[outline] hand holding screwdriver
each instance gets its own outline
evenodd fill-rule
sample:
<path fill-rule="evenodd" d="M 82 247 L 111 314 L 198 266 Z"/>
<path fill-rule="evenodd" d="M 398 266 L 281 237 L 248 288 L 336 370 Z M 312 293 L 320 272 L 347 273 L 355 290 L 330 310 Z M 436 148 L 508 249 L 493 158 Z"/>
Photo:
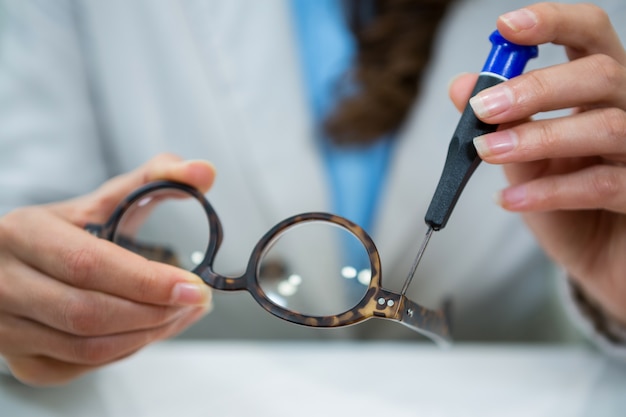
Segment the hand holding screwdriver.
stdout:
<path fill-rule="evenodd" d="M 425 217 L 425 221 L 429 227 L 403 288 L 402 293 L 407 289 L 433 232 L 444 228 L 466 184 L 481 161 L 473 144 L 474 138 L 497 130 L 498 125 L 484 123 L 476 117 L 471 106 L 467 105 L 463 112 L 450 142 L 444 167 L 437 187 Z M 475 95 L 479 92 L 521 74 L 528 61 L 538 56 L 538 50 L 537 46 L 518 45 L 507 40 L 496 30 L 491 35 L 492 49 L 479 76 L 471 95 Z"/>

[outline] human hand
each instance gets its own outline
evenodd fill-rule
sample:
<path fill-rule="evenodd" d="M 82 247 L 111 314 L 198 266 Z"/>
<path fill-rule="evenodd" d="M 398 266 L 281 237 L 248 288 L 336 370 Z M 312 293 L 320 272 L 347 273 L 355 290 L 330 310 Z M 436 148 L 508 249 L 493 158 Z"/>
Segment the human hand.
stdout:
<path fill-rule="evenodd" d="M 510 186 L 498 194 L 499 202 L 504 209 L 523 213 L 523 217 L 549 256 L 564 267 L 590 298 L 601 304 L 607 314 L 626 324 L 626 168 L 626 53 L 606 14 L 596 6 L 587 4 L 571 5 L 551 3 L 540 3 L 500 17 L 496 25 L 504 37 L 518 44 L 537 44 L 552 43 L 564 46 L 570 61 L 559 65 L 532 71 L 483 91 L 470 101 L 477 116 L 489 124 L 500 124 L 499 131 L 475 139 L 475 145 L 481 158 L 488 163 L 503 164 Z M 462 75 L 451 84 L 450 95 L 456 106 L 461 109 L 468 100 L 476 75 Z M 570 108 L 570 115 L 548 120 L 530 120 L 535 113 Z"/>
<path fill-rule="evenodd" d="M 160 155 L 133 172 L 112 179 L 92 194 L 61 203 L 18 209 L 0 218 L 0 354 L 5 358 L 15 377 L 30 385 L 54 385 L 63 383 L 101 366 L 128 356 L 151 342 L 173 336 L 208 312 L 211 300 L 210 289 L 195 275 L 172 266 L 149 261 L 110 242 L 96 238 L 82 228 L 88 223 L 103 223 L 119 202 L 136 188 L 152 180 L 165 179 L 183 182 L 205 191 L 212 185 L 215 170 L 209 163 L 198 161 L 184 162 L 172 155 Z"/>

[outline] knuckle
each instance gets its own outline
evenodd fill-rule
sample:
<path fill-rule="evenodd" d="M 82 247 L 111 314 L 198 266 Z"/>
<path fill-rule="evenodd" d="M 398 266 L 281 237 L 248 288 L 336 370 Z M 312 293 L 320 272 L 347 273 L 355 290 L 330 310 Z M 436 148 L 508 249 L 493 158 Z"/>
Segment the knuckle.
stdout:
<path fill-rule="evenodd" d="M 579 5 L 587 19 L 591 23 L 593 27 L 605 28 L 611 25 L 610 19 L 607 12 L 601 7 L 595 4 L 591 3 L 584 3 Z"/>
<path fill-rule="evenodd" d="M 615 94 L 616 87 L 623 86 L 626 76 L 624 68 L 619 63 L 619 62 L 609 55 L 603 54 L 596 54 L 589 57 L 589 60 L 591 67 L 590 73 L 594 74 L 600 81 L 602 86 L 611 94 Z"/>
<path fill-rule="evenodd" d="M 530 102 L 538 97 L 548 97 L 554 94 L 553 88 L 545 77 L 541 76 L 541 71 L 534 70 L 536 71 L 530 71 L 518 80 L 515 79 L 518 87 L 516 93 L 518 105 L 523 109 L 530 106 Z"/>
<path fill-rule="evenodd" d="M 130 283 L 132 283 L 133 299 L 157 303 L 166 303 L 169 301 L 170 293 L 168 281 L 165 277 L 160 265 L 156 262 L 145 259 L 143 261 L 143 268 L 138 269 L 136 273 L 131 274 L 128 278 Z"/>
<path fill-rule="evenodd" d="M 617 108 L 607 108 L 602 111 L 600 132 L 603 134 L 608 136 L 612 141 L 619 141 L 622 147 L 626 146 L 624 142 L 626 139 L 626 112 Z"/>
<path fill-rule="evenodd" d="M 591 191 L 600 201 L 611 201 L 619 196 L 623 191 L 623 185 L 620 177 L 620 173 L 613 169 L 606 169 L 610 167 L 603 167 L 597 169 L 594 175 L 591 176 L 590 185 Z"/>
<path fill-rule="evenodd" d="M 539 137 L 538 150 L 541 152 L 542 149 L 556 149 L 560 146 L 562 146 L 562 140 L 556 132 L 552 123 L 543 123 L 539 125 Z"/>
<path fill-rule="evenodd" d="M 87 297 L 82 296 L 80 297 L 75 297 L 64 304 L 61 313 L 61 323 L 68 332 L 75 335 L 94 335 L 97 331 L 99 325 L 99 321 L 96 307 L 92 300 Z"/>
<path fill-rule="evenodd" d="M 147 295 L 154 291 L 154 285 L 157 280 L 153 273 L 151 266 L 152 266 L 151 262 L 147 260 L 143 261 L 144 265 L 144 268 L 136 274 L 132 277 L 133 286 L 133 290 L 140 300 L 146 299 Z"/>
<path fill-rule="evenodd" d="M 64 267 L 65 277 L 75 285 L 80 287 L 84 287 L 88 286 L 91 279 L 97 271 L 100 262 L 97 256 L 92 249 L 81 247 L 67 249 L 62 256 L 62 260 Z"/>

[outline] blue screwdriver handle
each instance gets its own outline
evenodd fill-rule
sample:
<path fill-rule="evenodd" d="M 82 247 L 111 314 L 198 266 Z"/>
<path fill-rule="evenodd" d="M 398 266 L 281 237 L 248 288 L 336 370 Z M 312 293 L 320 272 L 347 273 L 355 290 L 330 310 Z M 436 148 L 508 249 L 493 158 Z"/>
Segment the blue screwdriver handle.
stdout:
<path fill-rule="evenodd" d="M 473 139 L 478 136 L 493 132 L 497 129 L 498 125 L 486 124 L 478 119 L 468 103 L 462 114 L 450 143 L 443 171 L 437 187 L 425 217 L 426 222 L 434 231 L 444 228 L 466 184 L 481 161 L 473 144 Z M 527 46 L 515 44 L 505 39 L 498 31 L 494 31 L 489 38 L 492 44 L 492 49 L 479 76 L 471 96 L 475 95 L 480 91 L 503 82 L 522 73 L 528 61 L 538 55 L 538 46 Z"/>

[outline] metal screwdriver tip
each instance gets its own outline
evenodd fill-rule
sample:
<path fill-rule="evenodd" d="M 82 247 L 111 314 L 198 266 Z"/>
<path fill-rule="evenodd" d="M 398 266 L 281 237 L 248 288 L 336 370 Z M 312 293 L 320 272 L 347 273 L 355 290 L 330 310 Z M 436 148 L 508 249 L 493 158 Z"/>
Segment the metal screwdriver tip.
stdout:
<path fill-rule="evenodd" d="M 427 231 L 424 239 L 414 261 L 412 265 L 408 275 L 401 292 L 401 295 L 405 295 L 406 292 L 414 276 L 416 270 L 422 258 L 429 241 L 434 230 L 432 227 L 429 227 Z"/>

